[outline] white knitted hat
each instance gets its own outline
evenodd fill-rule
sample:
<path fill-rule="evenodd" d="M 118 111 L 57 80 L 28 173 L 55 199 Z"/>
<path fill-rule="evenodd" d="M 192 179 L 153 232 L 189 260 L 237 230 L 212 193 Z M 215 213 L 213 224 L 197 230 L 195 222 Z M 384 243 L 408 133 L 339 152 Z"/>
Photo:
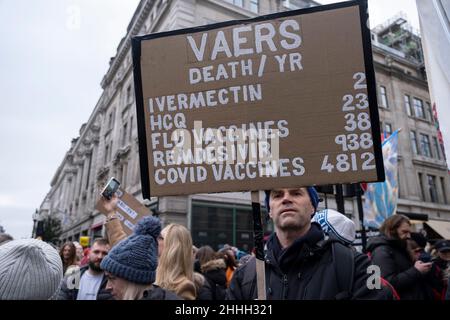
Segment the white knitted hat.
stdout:
<path fill-rule="evenodd" d="M 337 211 L 332 209 L 326 209 L 317 211 L 316 215 L 311 220 L 320 224 L 324 232 L 328 234 L 332 233 L 338 238 L 348 244 L 352 244 L 354 242 L 356 233 L 355 226 L 354 222 L 348 218 L 344 215 Z"/>
<path fill-rule="evenodd" d="M 34 239 L 22 239 L 10 241 L 0 246 L 0 300 L 44 300 L 52 298 L 56 294 L 63 276 L 63 268 L 61 259 L 57 251 L 50 245 L 42 241 Z"/>

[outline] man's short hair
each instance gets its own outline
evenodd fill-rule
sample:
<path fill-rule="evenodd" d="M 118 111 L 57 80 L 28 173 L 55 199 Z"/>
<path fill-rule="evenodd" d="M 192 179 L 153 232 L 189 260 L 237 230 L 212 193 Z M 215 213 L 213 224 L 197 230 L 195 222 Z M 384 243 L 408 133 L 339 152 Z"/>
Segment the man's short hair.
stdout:
<path fill-rule="evenodd" d="M 95 239 L 92 245 L 93 246 L 95 244 L 99 244 L 97 245 L 104 246 L 109 245 L 109 243 L 107 239 L 103 238 L 99 238 Z"/>
<path fill-rule="evenodd" d="M 318 194 L 315 188 L 313 187 L 306 187 L 308 194 L 310 198 L 311 203 L 314 209 L 314 214 L 317 210 L 317 209 L 319 202 L 323 199 L 320 199 Z M 271 190 L 265 190 L 265 203 L 267 211 L 268 213 L 270 210 L 270 196 Z"/>

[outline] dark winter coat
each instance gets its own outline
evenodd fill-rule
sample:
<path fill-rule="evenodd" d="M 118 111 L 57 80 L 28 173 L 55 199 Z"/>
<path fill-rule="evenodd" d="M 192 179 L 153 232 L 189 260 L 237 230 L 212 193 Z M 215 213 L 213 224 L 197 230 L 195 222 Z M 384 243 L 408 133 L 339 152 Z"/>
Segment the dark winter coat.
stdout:
<path fill-rule="evenodd" d="M 226 292 L 226 265 L 224 259 L 216 259 L 207 262 L 201 266 L 201 270 L 203 275 L 207 283 L 209 284 L 204 286 L 204 290 L 210 290 L 210 295 L 213 300 L 224 300 Z M 209 296 L 209 293 L 203 293 L 204 297 Z"/>
<path fill-rule="evenodd" d="M 266 295 L 267 299 L 282 300 L 323 300 L 346 299 L 376 299 L 386 296 L 379 293 L 385 289 L 377 290 L 369 290 L 366 283 L 369 275 L 366 271 L 370 264 L 367 256 L 355 252 L 350 248 L 338 242 L 334 238 L 324 239 L 324 235 L 319 225 L 314 222 L 306 235 L 298 239 L 288 248 L 282 249 L 276 234 L 272 234 L 266 246 L 265 251 Z M 252 300 L 257 298 L 256 274 L 255 270 L 256 258 L 252 258 L 249 262 L 239 267 L 235 272 L 227 293 L 227 298 L 233 300 Z"/>
<path fill-rule="evenodd" d="M 427 282 L 427 276 L 422 274 L 414 267 L 414 263 L 407 249 L 405 242 L 393 239 L 388 239 L 383 235 L 369 240 L 367 249 L 370 253 L 373 264 L 380 267 L 381 276 L 388 281 L 395 288 L 399 295 L 401 300 L 429 300 L 433 299 L 433 294 L 430 286 Z"/>
<path fill-rule="evenodd" d="M 449 276 L 447 283 L 447 292 L 446 290 L 445 300 L 450 300 L 450 278 Z"/>
<path fill-rule="evenodd" d="M 202 274 L 198 272 L 194 272 L 194 282 L 196 286 L 197 290 L 197 295 L 196 300 L 213 300 L 212 291 L 210 284 Z M 200 266 L 199 269 L 200 271 Z"/>
<path fill-rule="evenodd" d="M 57 300 L 76 300 L 78 293 L 78 289 L 69 289 L 67 285 L 68 283 L 68 279 L 66 276 L 62 281 L 60 289 Z M 107 280 L 106 276 L 103 275 L 102 281 L 97 294 L 97 300 L 112 300 L 112 296 L 110 291 L 106 290 Z M 83 275 L 88 269 L 88 266 L 87 266 L 80 269 L 80 280 Z"/>
<path fill-rule="evenodd" d="M 429 282 L 431 283 L 436 300 L 444 300 L 448 289 L 448 285 L 446 280 L 444 276 L 447 271 L 449 267 L 449 263 L 447 261 L 443 260 L 439 257 L 432 260 L 433 263 L 432 268 L 428 276 Z"/>
<path fill-rule="evenodd" d="M 158 286 L 153 284 L 151 288 L 145 291 L 144 291 L 142 300 L 183 300 L 183 299 L 172 292 L 164 289 Z"/>

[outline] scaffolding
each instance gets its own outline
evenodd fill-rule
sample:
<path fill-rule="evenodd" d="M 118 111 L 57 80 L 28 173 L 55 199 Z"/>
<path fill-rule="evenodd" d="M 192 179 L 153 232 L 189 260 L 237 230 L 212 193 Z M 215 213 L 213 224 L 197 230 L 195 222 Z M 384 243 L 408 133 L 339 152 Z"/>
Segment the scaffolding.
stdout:
<path fill-rule="evenodd" d="M 405 12 L 401 12 L 396 15 L 384 23 L 379 25 L 372 30 L 377 35 L 379 43 L 380 43 L 386 46 L 402 52 L 405 54 L 405 58 L 416 63 L 422 64 L 424 60 L 421 42 L 420 32 L 414 28 L 407 22 L 407 18 Z"/>

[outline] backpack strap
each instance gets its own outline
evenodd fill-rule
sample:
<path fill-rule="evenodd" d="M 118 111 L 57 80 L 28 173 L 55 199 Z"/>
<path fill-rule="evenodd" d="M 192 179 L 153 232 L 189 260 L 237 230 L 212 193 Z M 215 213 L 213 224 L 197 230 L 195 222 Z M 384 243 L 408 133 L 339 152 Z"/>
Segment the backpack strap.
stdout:
<path fill-rule="evenodd" d="M 352 297 L 352 293 L 354 277 L 354 255 L 351 249 L 338 241 L 332 241 L 331 245 L 333 260 L 334 267 L 338 286 L 339 293 L 335 297 L 336 300 L 340 300 L 349 299 Z"/>
<path fill-rule="evenodd" d="M 246 283 L 253 281 L 254 278 L 256 273 L 256 259 L 255 257 L 251 257 L 247 262 L 245 268 L 246 268 L 244 274 L 243 281 L 241 282 Z"/>
<path fill-rule="evenodd" d="M 246 264 L 244 273 L 242 281 L 242 284 L 245 284 L 248 289 L 245 291 L 251 294 L 256 293 L 257 295 L 257 287 L 256 264 L 256 259 L 255 257 L 251 257 Z M 271 267 L 266 264 L 265 267 L 265 272 L 266 294 L 269 295 L 270 285 L 271 271 L 267 270 Z"/>

